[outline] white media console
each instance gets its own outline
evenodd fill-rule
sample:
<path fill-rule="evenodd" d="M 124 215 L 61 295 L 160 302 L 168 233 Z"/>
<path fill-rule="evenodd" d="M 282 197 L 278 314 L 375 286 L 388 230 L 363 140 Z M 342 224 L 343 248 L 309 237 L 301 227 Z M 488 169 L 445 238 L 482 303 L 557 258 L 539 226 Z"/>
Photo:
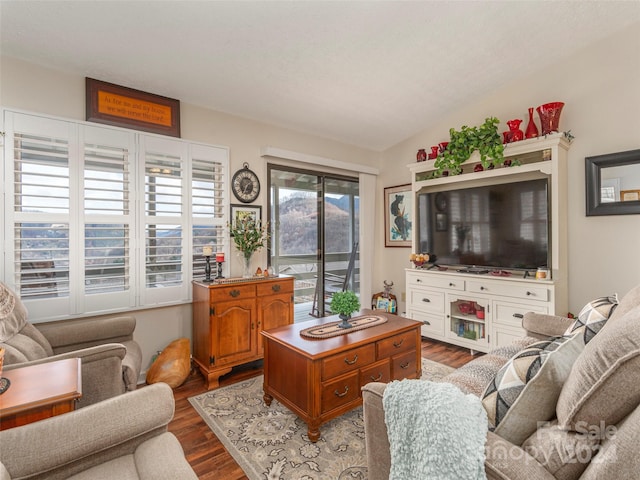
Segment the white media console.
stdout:
<path fill-rule="evenodd" d="M 484 352 L 509 343 L 515 338 L 525 335 L 521 325 L 522 317 L 528 311 L 561 315 L 567 315 L 567 170 L 566 165 L 569 142 L 561 132 L 543 137 L 509 144 L 505 147 L 504 158 L 517 159 L 522 165 L 477 172 L 473 172 L 473 166 L 479 162 L 477 151 L 464 165 L 469 172 L 449 177 L 429 178 L 429 173 L 434 170 L 433 162 L 422 162 L 409 165 L 412 175 L 412 189 L 415 206 L 418 194 L 540 178 L 549 179 L 549 225 L 550 279 L 536 280 L 535 271 L 478 269 L 467 271 L 462 266 L 450 265 L 406 269 L 406 316 L 422 322 L 421 335 Z M 418 228 L 414 228 L 412 241 L 414 253 L 429 253 L 419 251 Z M 413 212 L 413 225 L 417 227 L 419 213 L 416 207 Z"/>

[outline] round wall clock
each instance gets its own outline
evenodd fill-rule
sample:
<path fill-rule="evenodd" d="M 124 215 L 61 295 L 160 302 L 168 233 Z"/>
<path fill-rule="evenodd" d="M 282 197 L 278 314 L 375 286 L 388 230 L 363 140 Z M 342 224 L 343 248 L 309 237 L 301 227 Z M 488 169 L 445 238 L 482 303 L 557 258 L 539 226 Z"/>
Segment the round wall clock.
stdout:
<path fill-rule="evenodd" d="M 243 203 L 250 203 L 256 200 L 260 191 L 260 183 L 258 177 L 253 171 L 249 169 L 249 165 L 245 162 L 242 169 L 238 170 L 233 176 L 232 181 L 232 190 L 236 198 Z"/>

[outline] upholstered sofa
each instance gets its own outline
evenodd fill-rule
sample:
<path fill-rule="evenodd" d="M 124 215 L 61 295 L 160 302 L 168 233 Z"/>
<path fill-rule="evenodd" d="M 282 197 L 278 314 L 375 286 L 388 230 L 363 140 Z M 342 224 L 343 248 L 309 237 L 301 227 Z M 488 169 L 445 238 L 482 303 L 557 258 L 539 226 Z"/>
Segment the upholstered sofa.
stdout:
<path fill-rule="evenodd" d="M 16 294 L 0 281 L 0 346 L 5 347 L 4 369 L 9 370 L 19 367 L 69 358 L 81 358 L 82 388 L 82 396 L 79 402 L 79 407 L 84 407 L 136 388 L 141 368 L 142 354 L 140 346 L 133 338 L 136 322 L 133 316 L 123 316 L 100 319 L 75 319 L 36 324 L 28 322 L 26 309 Z"/>
<path fill-rule="evenodd" d="M 606 478 L 630 479 L 640 477 L 640 457 L 638 447 L 640 435 L 640 285 L 624 296 L 595 331 L 583 327 L 574 335 L 568 333 L 577 326 L 573 319 L 531 313 L 524 315 L 523 324 L 529 335 L 510 346 L 495 350 L 467 364 L 441 380 L 456 385 L 463 391 L 482 398 L 485 408 L 499 377 L 514 361 L 541 344 L 566 345 L 578 339 L 582 344 L 569 365 L 553 397 L 546 389 L 521 390 L 527 405 L 525 414 L 533 417 L 525 420 L 515 417 L 509 428 L 500 430 L 503 424 L 493 427 L 490 421 L 485 446 L 485 471 L 488 479 L 513 480 L 592 480 Z M 388 480 L 392 464 L 383 404 L 386 384 L 370 383 L 363 388 L 363 402 L 369 480 Z M 539 419 L 538 404 L 543 405 L 548 397 L 552 399 L 551 412 Z M 546 342 L 533 343 L 546 337 Z M 564 336 L 560 339 L 549 340 L 556 336 Z"/>
<path fill-rule="evenodd" d="M 60 479 L 86 480 L 91 479 L 122 479 L 187 480 L 198 479 L 185 457 L 183 449 L 175 436 L 166 429 L 174 414 L 174 401 L 172 389 L 164 383 L 158 383 L 98 403 L 76 411 L 0 432 L 0 480 L 37 479 L 55 480 Z"/>

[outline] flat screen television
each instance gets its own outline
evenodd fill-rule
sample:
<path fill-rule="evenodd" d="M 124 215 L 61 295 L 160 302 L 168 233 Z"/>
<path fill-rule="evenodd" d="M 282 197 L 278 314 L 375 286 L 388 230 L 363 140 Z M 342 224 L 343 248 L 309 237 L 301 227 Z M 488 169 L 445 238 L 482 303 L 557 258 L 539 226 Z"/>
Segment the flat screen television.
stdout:
<path fill-rule="evenodd" d="M 544 178 L 466 188 L 458 188 L 436 192 L 419 193 L 417 199 L 418 240 L 420 253 L 435 254 L 437 264 L 443 266 L 481 267 L 493 270 L 533 269 L 550 266 L 550 205 L 548 179 Z"/>

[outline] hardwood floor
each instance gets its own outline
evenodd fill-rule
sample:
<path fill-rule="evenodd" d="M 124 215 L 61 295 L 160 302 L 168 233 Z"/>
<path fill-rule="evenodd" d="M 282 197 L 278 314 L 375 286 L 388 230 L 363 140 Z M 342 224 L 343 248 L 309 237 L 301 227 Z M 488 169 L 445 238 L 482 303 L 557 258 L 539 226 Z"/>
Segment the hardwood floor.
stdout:
<path fill-rule="evenodd" d="M 169 425 L 169 429 L 179 440 L 185 452 L 187 459 L 198 476 L 202 480 L 208 479 L 243 480 L 247 478 L 241 469 L 226 450 L 222 444 L 188 402 L 187 398 L 206 392 L 203 377 L 198 373 L 193 373 L 183 385 L 174 390 L 176 409 L 174 418 Z M 457 368 L 465 364 L 474 358 L 466 349 L 433 340 L 422 338 L 422 357 Z M 241 380 L 262 374 L 262 361 L 259 361 L 237 367 L 230 373 L 220 379 L 220 386 L 232 384 Z"/>

